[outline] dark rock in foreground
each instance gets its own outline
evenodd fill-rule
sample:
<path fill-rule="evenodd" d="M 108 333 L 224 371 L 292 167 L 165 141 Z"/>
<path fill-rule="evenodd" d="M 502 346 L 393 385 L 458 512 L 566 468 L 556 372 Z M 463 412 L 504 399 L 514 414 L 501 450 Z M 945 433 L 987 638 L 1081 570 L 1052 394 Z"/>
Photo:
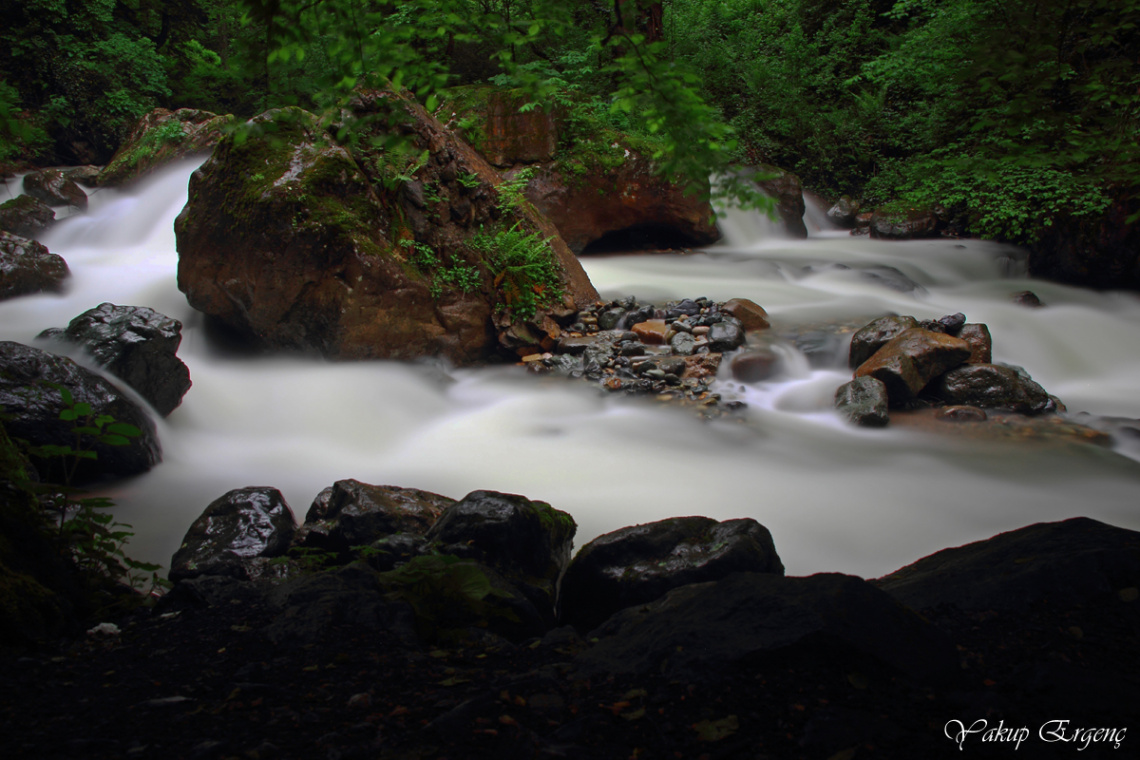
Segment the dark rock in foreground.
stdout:
<path fill-rule="evenodd" d="M 879 380 L 873 377 L 867 376 L 856 378 L 837 389 L 835 399 L 835 407 L 854 424 L 866 427 L 883 427 L 889 424 L 889 399 L 886 386 Z"/>
<path fill-rule="evenodd" d="M 217 575 L 245 579 L 256 578 L 263 561 L 283 555 L 289 548 L 295 529 L 295 520 L 291 509 L 277 489 L 266 487 L 247 487 L 233 490 L 211 503 L 187 531 L 180 548 L 172 558 L 169 578 L 175 582 L 204 575 Z"/>
<path fill-rule="evenodd" d="M 109 445 L 84 436 L 78 447 L 95 452 L 97 459 L 80 459 L 76 464 L 73 483 L 81 483 L 103 478 L 129 476 L 147 471 L 161 460 L 161 450 L 153 421 L 142 409 L 105 379 L 69 359 L 17 343 L 0 341 L 0 405 L 10 417 L 4 423 L 12 436 L 26 439 L 34 446 L 54 445 L 76 447 L 76 437 L 71 429 L 87 424 L 87 415 L 81 415 L 74 421 L 60 420 L 60 413 L 68 408 L 57 385 L 67 389 L 76 404 L 89 404 L 92 417 L 109 416 L 116 422 L 136 427 L 142 433 L 124 445 Z M 54 458 L 41 469 L 50 478 L 62 483 L 66 479 L 61 463 Z"/>
<path fill-rule="evenodd" d="M 689 584 L 717 580 L 735 572 L 758 572 L 782 575 L 784 570 L 768 530 L 751 518 L 720 522 L 704 517 L 679 517 L 621 529 L 596 538 L 579 551 L 562 581 L 561 620 L 586 632 L 619 610 L 658 599 L 671 590 Z"/>
<path fill-rule="evenodd" d="M 39 243 L 0 230 L 0 299 L 40 292 L 57 292 L 62 290 L 64 280 L 71 274 L 65 260 Z"/>
<path fill-rule="evenodd" d="M 1066 605 L 1097 603 L 1106 599 L 1113 605 L 1135 597 L 1140 583 L 1140 532 L 1115 527 L 1084 517 L 1057 522 L 1035 524 L 963 546 L 942 550 L 875 581 L 876 585 L 910 607 L 921 610 L 945 604 L 972 610 L 996 609 L 1021 610 L 1041 601 Z"/>
<path fill-rule="evenodd" d="M 76 344 L 91 354 L 97 362 L 133 388 L 163 416 L 167 416 L 178 406 L 191 385 L 189 369 L 175 356 L 181 341 L 182 324 L 147 307 L 125 306 L 104 303 L 74 318 L 66 329 L 54 328 L 44 331 L 38 337 L 65 341 Z"/>
<path fill-rule="evenodd" d="M 959 664 L 952 643 L 931 625 L 864 580 L 852 576 L 827 574 L 791 578 L 773 574 L 737 573 L 717 582 L 689 585 L 676 589 L 656 603 L 625 609 L 590 634 L 600 642 L 575 660 L 585 673 L 663 673 L 669 677 L 696 680 L 711 678 L 733 667 L 764 667 L 765 661 L 786 661 L 791 658 L 822 659 L 838 669 L 864 669 L 884 666 L 918 680 L 945 679 L 956 671 Z"/>

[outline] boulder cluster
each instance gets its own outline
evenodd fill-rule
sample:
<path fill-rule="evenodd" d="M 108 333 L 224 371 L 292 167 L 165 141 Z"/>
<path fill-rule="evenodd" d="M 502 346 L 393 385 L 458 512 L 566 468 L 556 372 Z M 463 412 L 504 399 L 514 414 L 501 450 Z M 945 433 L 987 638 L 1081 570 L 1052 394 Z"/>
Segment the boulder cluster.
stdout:
<path fill-rule="evenodd" d="M 920 321 L 910 316 L 886 316 L 873 321 L 852 335 L 848 364 L 854 369 L 854 379 L 836 390 L 835 406 L 855 424 L 871 427 L 886 426 L 889 421 L 889 410 L 929 406 L 940 407 L 938 415 L 946 419 L 985 420 L 987 408 L 1032 416 L 1064 410 L 1058 399 L 1049 395 L 1020 367 L 992 363 L 992 341 L 987 325 L 967 323 L 964 314 L 958 313 L 935 320 Z"/>
<path fill-rule="evenodd" d="M 571 667 L 578 677 L 657 674 L 692 682 L 712 678 L 744 663 L 791 656 L 823 657 L 839 666 L 934 683 L 953 678 L 961 666 L 950 637 L 916 612 L 948 604 L 967 609 L 1025 609 L 1044 599 L 1069 605 L 1101 598 L 1134 599 L 1140 564 L 1138 534 L 1083 518 L 1028 528 L 933 555 L 876 581 L 832 573 L 787 578 L 769 530 L 750 518 L 718 522 L 706 517 L 677 517 L 621 529 L 591 540 L 570 560 L 575 525 L 570 515 L 523 496 L 478 490 L 458 501 L 425 491 L 343 480 L 320 492 L 300 527 L 278 490 L 260 487 L 235 489 L 212 503 L 190 529 L 170 568 L 176 585 L 161 604 L 168 610 L 208 606 L 257 593 L 277 611 L 263 633 L 275 642 L 301 647 L 320 640 L 333 625 L 344 623 L 394 632 L 408 645 L 505 646 L 548 641 L 576 654 Z"/>
<path fill-rule="evenodd" d="M 764 308 L 747 299 L 738 298 L 719 303 L 703 297 L 669 302 L 662 306 L 640 303 L 632 296 L 620 300 L 593 303 L 575 314 L 572 323 L 547 345 L 549 350 L 522 356 L 522 363 L 535 373 L 552 373 L 596 383 L 606 391 L 638 395 L 652 395 L 661 400 L 697 405 L 705 414 L 720 414 L 720 396 L 709 390 L 727 356 L 734 377 L 747 383 L 767 378 L 775 371 L 777 357 L 762 345 L 769 323 Z M 728 402 L 723 409 L 732 411 L 739 402 Z"/>
<path fill-rule="evenodd" d="M 92 360 L 107 376 L 93 370 L 66 356 L 11 341 L 0 342 L 0 406 L 6 413 L 5 425 L 11 434 L 36 447 L 68 447 L 96 455 L 77 454 L 73 470 L 52 457 L 40 475 L 50 482 L 74 484 L 143 473 L 161 461 L 161 446 L 147 404 L 163 417 L 168 415 L 178 406 L 191 385 L 189 370 L 176 354 L 181 340 L 182 323 L 148 308 L 105 303 L 76 317 L 67 327 L 46 329 L 38 337 L 60 353 L 70 351 Z M 124 442 L 107 443 L 101 435 L 90 435 L 90 430 L 100 418 L 104 424 L 117 423 L 138 429 L 139 434 Z M 76 427 L 88 431 L 77 438 Z"/>

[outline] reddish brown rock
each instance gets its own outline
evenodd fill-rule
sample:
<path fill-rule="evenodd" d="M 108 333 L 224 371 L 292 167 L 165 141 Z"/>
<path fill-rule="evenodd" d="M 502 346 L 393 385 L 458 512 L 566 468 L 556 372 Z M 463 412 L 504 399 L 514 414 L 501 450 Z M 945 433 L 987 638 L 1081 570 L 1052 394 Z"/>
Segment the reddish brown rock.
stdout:
<path fill-rule="evenodd" d="M 508 167 L 518 163 L 530 163 L 552 160 L 558 144 L 558 134 L 557 123 L 553 113 L 539 107 L 520 112 L 520 108 L 532 100 L 529 96 L 506 91 L 495 90 L 488 95 L 486 119 L 483 126 L 484 135 L 480 145 L 481 151 L 490 163 L 500 167 Z"/>
<path fill-rule="evenodd" d="M 965 363 L 972 364 L 987 364 L 992 362 L 992 339 L 988 327 L 984 324 L 974 324 L 970 323 L 963 326 L 957 336 L 969 343 L 972 353 Z"/>
<path fill-rule="evenodd" d="M 668 329 L 664 319 L 653 319 L 636 324 L 631 327 L 631 331 L 636 334 L 641 342 L 651 345 L 663 345 L 667 342 L 665 337 Z"/>
<path fill-rule="evenodd" d="M 758 331 L 768 329 L 770 325 L 767 313 L 762 307 L 749 299 L 741 298 L 733 298 L 723 304 L 722 309 L 740 321 L 745 331 Z"/>
<path fill-rule="evenodd" d="M 553 222 L 569 247 L 577 253 L 608 235 L 626 233 L 625 247 L 662 247 L 661 243 L 671 239 L 680 245 L 707 245 L 720 238 L 708 201 L 657 175 L 649 158 L 618 144 L 620 162 L 615 166 L 599 163 L 583 166 L 581 175 L 555 166 L 541 172 L 532 179 L 527 188 L 527 198 Z M 639 245 L 639 234 L 648 244 Z"/>
<path fill-rule="evenodd" d="M 747 383 L 757 382 L 769 379 L 779 370 L 779 357 L 770 347 L 754 351 L 743 351 L 733 356 L 730 362 L 730 369 L 735 380 Z"/>
<path fill-rule="evenodd" d="M 274 141 L 225 139 L 191 180 L 188 204 L 175 224 L 179 253 L 179 284 L 193 307 L 221 320 L 265 347 L 311 349 L 337 359 L 444 357 L 461 364 L 484 361 L 500 352 L 496 314 L 508 306 L 500 281 L 491 273 L 490 251 L 471 242 L 480 229 L 501 230 L 514 227 L 545 239 L 560 271 L 567 307 L 593 302 L 598 297 L 583 270 L 548 221 L 524 206 L 502 210 L 497 188 L 501 177 L 477 154 L 414 103 L 383 91 L 361 94 L 353 107 L 361 117 L 402 113 L 401 131 L 413 142 L 413 156 L 427 152 L 412 181 L 400 181 L 393 190 L 390 173 L 407 167 L 384 167 L 387 157 L 369 153 L 372 137 L 383 137 L 380 118 L 371 122 L 376 133 L 363 135 L 355 154 L 337 144 L 312 115 L 296 108 L 265 113 L 255 123 L 276 122 Z M 545 342 L 541 311 L 510 346 Z M 443 275 L 457 272 L 464 275 L 463 288 Z"/>
<path fill-rule="evenodd" d="M 965 361 L 972 353 L 970 346 L 962 339 L 918 328 L 913 328 L 905 331 L 889 341 L 855 371 L 855 377 L 872 376 L 882 381 L 886 386 L 892 404 L 898 404 L 916 396 L 931 380 Z"/>

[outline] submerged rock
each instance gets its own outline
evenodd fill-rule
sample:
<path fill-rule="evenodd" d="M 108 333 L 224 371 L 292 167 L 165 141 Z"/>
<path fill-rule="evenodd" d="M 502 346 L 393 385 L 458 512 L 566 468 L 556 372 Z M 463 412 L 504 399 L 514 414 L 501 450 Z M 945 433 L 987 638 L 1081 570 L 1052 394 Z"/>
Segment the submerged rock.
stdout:
<path fill-rule="evenodd" d="M 289 548 L 295 529 L 295 517 L 279 490 L 268 487 L 246 487 L 232 490 L 210 504 L 188 530 L 179 549 L 172 557 L 169 578 L 173 582 L 205 575 L 219 575 L 249 580 L 257 577 L 264 571 L 264 560 L 282 556 Z"/>
<path fill-rule="evenodd" d="M 96 459 L 81 458 L 75 464 L 73 484 L 138 474 L 147 471 L 161 460 L 161 451 L 154 423 L 142 409 L 105 379 L 68 358 L 13 342 L 3 341 L 0 345 L 0 405 L 8 416 L 4 424 L 12 436 L 26 439 L 34 446 L 76 447 L 75 427 L 89 424 L 88 419 L 104 416 L 138 429 L 141 435 L 127 439 L 125 445 L 112 445 L 84 435 L 78 448 L 95 452 Z M 55 458 L 37 467 L 48 479 L 65 482 L 64 465 Z M 60 413 L 73 407 L 62 398 L 65 390 L 76 406 L 84 404 L 90 408 L 90 415 L 80 414 L 73 420 L 60 420 Z"/>
<path fill-rule="evenodd" d="M 62 290 L 64 280 L 71 275 L 64 258 L 52 253 L 42 244 L 0 230 L 0 299 L 42 292 L 58 292 Z"/>
<path fill-rule="evenodd" d="M 783 574 L 784 570 L 768 530 L 751 518 L 720 522 L 704 517 L 680 517 L 621 529 L 594 539 L 579 551 L 562 581 L 561 620 L 587 632 L 620 609 L 658 599 L 672 589 L 688 584 L 716 580 L 738 571 Z"/>
<path fill-rule="evenodd" d="M 167 416 L 178 406 L 191 385 L 189 370 L 176 354 L 181 341 L 182 323 L 146 307 L 124 306 L 104 303 L 74 318 L 65 329 L 52 328 L 41 333 L 38 337 L 74 343 L 90 353 L 97 362 L 133 388 L 163 416 Z"/>

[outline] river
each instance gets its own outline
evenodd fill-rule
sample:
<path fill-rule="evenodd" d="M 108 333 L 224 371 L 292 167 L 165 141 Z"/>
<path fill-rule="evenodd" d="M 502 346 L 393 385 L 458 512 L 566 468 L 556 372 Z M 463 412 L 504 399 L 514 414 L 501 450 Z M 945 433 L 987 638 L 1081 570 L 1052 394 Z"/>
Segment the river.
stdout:
<path fill-rule="evenodd" d="M 477 488 L 520 493 L 571 513 L 579 524 L 576 546 L 616 528 L 671 516 L 753 517 L 768 527 L 789 574 L 838 571 L 876 578 L 936 550 L 1035 522 L 1085 515 L 1140 530 L 1140 447 L 1123 439 L 1116 447 L 979 441 L 909 429 L 862 430 L 845 425 L 830 408 L 834 389 L 851 376 L 840 364 L 813 367 L 793 346 L 782 345 L 784 372 L 773 380 L 746 386 L 725 379 L 719 392 L 749 405 L 735 417 L 707 423 L 686 410 L 665 408 L 651 400 L 602 395 L 593 388 L 506 367 L 456 370 L 438 363 L 332 363 L 309 357 L 243 357 L 215 344 L 177 287 L 173 220 L 186 201 L 186 182 L 196 163 L 185 161 L 132 189 L 92 191 L 89 212 L 62 220 L 40 240 L 67 260 L 73 274 L 65 294 L 21 297 L 0 303 L 0 339 L 33 343 L 35 335 L 103 302 L 148 306 L 184 322 L 180 356 L 190 368 L 193 386 L 178 409 L 158 426 L 165 460 L 149 474 L 108 486 L 119 519 L 134 526 L 130 555 L 167 565 L 188 526 L 211 501 L 234 487 L 277 486 L 301 521 L 316 493 L 339 478 L 420 488 L 457 498 Z M 1121 292 L 1096 292 L 1026 278 L 1023 251 L 994 243 L 951 240 L 881 242 L 823 229 L 818 208 L 808 216 L 814 233 L 805 241 L 782 240 L 763 219 L 732 211 L 723 222 L 727 242 L 687 254 L 586 257 L 582 263 L 604 298 L 632 295 L 655 303 L 684 297 L 749 298 L 766 307 L 775 327 L 868 319 L 890 311 L 928 319 L 959 311 L 991 328 L 995 360 L 1023 366 L 1072 412 L 1140 419 L 1140 297 Z M 1048 307 L 1032 309 L 1012 303 L 1011 292 L 1033 290 Z"/>

